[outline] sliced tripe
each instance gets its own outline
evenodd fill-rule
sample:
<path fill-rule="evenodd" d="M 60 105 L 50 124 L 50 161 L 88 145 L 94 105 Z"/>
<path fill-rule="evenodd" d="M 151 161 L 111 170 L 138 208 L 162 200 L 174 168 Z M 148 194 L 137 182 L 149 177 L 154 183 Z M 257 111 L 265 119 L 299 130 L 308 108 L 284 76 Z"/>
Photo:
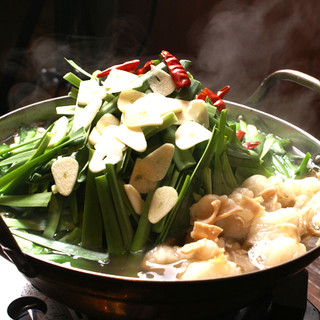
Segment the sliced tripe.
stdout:
<path fill-rule="evenodd" d="M 169 143 L 165 143 L 153 151 L 145 157 L 144 157 L 139 165 L 142 167 L 142 170 L 146 179 L 152 181 L 158 181 L 162 180 L 165 176 L 171 164 L 173 156 L 175 149 L 174 145 Z"/>
<path fill-rule="evenodd" d="M 144 168 L 143 163 L 141 167 L 141 163 L 142 159 L 138 158 L 137 158 L 131 175 L 130 177 L 129 184 L 133 185 L 138 191 L 139 193 L 144 194 L 148 193 L 150 190 L 154 190 L 157 186 L 157 182 L 155 181 L 151 181 L 145 178 L 144 175 Z"/>
<path fill-rule="evenodd" d="M 101 135 L 103 131 L 106 127 L 110 125 L 114 125 L 118 126 L 120 123 L 119 119 L 112 114 L 108 113 L 106 113 L 97 121 L 96 128 Z"/>
<path fill-rule="evenodd" d="M 68 120 L 66 116 L 62 116 L 56 121 L 53 127 L 50 132 L 51 132 L 52 136 L 50 141 L 48 145 L 49 148 L 58 142 L 63 138 L 66 136 L 68 127 Z"/>
<path fill-rule="evenodd" d="M 95 99 L 90 102 L 87 106 L 83 108 L 79 107 L 76 109 L 78 109 L 76 115 L 74 119 L 73 128 L 74 131 L 82 127 L 86 130 L 90 125 L 100 108 L 102 103 L 102 99 Z"/>
<path fill-rule="evenodd" d="M 77 97 L 77 104 L 81 106 L 84 106 L 88 104 L 92 101 L 98 99 L 103 99 L 106 95 L 106 88 L 102 86 L 100 86 L 98 82 L 95 80 L 92 79 L 88 80 L 84 80 L 80 82 L 80 84 Z"/>
<path fill-rule="evenodd" d="M 120 124 L 119 129 L 116 134 L 116 138 L 120 141 L 134 150 L 138 152 L 143 152 L 146 150 L 147 146 L 147 142 L 145 138 L 144 134 L 141 128 L 130 128 L 125 125 L 127 124 Z"/>
<path fill-rule="evenodd" d="M 163 217 L 167 215 L 174 206 L 175 205 L 178 198 L 178 194 L 177 192 L 173 187 L 169 186 L 164 186 L 156 189 L 152 198 L 148 214 L 148 218 L 151 223 L 154 224 L 160 221 Z"/>
<path fill-rule="evenodd" d="M 205 128 L 200 124 L 196 122 L 192 121 L 186 121 L 181 124 L 176 131 L 175 138 L 177 147 L 183 150 L 188 149 L 201 142 L 207 140 L 209 140 L 211 136 L 211 131 Z"/>
<path fill-rule="evenodd" d="M 140 215 L 142 212 L 143 207 L 145 202 L 142 198 L 140 194 L 136 188 L 130 184 L 125 184 L 124 187 L 125 190 L 129 200 L 135 212 Z"/>
<path fill-rule="evenodd" d="M 151 66 L 151 68 L 150 72 L 153 76 L 148 80 L 148 83 L 150 87 L 153 92 L 158 93 L 164 96 L 167 96 L 171 94 L 175 89 L 176 88 L 173 80 L 172 79 L 171 75 L 155 66 Z"/>
<path fill-rule="evenodd" d="M 202 125 L 206 128 L 210 127 L 209 126 L 209 119 L 208 110 L 206 102 L 200 99 L 195 99 L 191 101 L 190 101 L 189 105 L 185 110 L 187 117 L 192 120 Z"/>
<path fill-rule="evenodd" d="M 77 160 L 72 157 L 64 157 L 57 160 L 52 164 L 51 169 L 56 188 L 61 195 L 66 196 L 70 195 L 77 179 L 79 167 Z"/>
<path fill-rule="evenodd" d="M 117 103 L 118 108 L 121 112 L 125 112 L 127 106 L 129 106 L 130 107 L 134 102 L 143 97 L 147 94 L 144 93 L 133 89 L 126 89 L 128 90 L 123 90 L 119 95 L 119 97 Z"/>
<path fill-rule="evenodd" d="M 124 90 L 137 88 L 142 86 L 142 79 L 138 76 L 132 73 L 126 71 L 115 69 L 113 69 L 109 74 L 105 81 L 104 80 L 103 86 L 107 89 L 107 93 L 113 93 L 120 92 Z"/>

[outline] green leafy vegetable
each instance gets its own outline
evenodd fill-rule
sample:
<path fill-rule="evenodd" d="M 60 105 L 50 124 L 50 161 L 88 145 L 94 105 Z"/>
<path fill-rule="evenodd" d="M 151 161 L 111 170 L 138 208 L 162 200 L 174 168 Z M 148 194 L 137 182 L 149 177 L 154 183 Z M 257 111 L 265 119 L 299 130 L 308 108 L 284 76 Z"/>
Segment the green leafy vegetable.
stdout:
<path fill-rule="evenodd" d="M 279 175 L 286 178 L 302 178 L 310 172 L 310 153 L 302 157 L 292 153 L 289 137 L 277 137 L 273 133 L 260 131 L 258 127 L 242 118 L 238 121 L 228 120 L 228 110 L 217 105 L 207 97 L 201 101 L 202 113 L 190 107 L 202 89 L 202 84 L 187 72 L 191 84 L 179 90 L 172 86 L 168 97 L 153 92 L 149 84 L 160 80 L 150 71 L 140 74 L 129 73 L 119 83 L 129 89 L 122 89 L 129 97 L 122 106 L 119 98 L 121 91 L 109 90 L 104 79 L 97 78 L 97 70 L 90 74 L 71 60 L 66 60 L 76 73 L 68 72 L 63 78 L 72 85 L 69 95 L 74 98 L 74 105 L 56 106 L 56 114 L 65 121 L 67 116 L 66 132 L 51 146 L 50 141 L 54 134 L 54 122 L 40 135 L 35 127 L 20 127 L 13 144 L 1 144 L 0 149 L 0 206 L 11 214 L 5 219 L 15 237 L 35 243 L 30 252 L 51 256 L 54 261 L 70 262 L 70 257 L 58 255 L 54 251 L 90 260 L 107 262 L 110 256 L 117 256 L 142 251 L 149 247 L 173 239 L 178 240 L 184 237 L 185 231 L 189 226 L 189 206 L 206 194 L 228 195 L 247 178 L 255 174 L 261 174 L 266 176 Z M 79 168 L 72 192 L 66 196 L 60 194 L 51 169 L 56 160 L 70 156 L 78 162 Z M 167 186 L 175 193 L 174 203 L 167 212 L 152 223 L 148 218 L 149 208 L 156 188 Z M 195 122 L 206 134 L 204 138 L 182 150 L 176 144 L 180 124 L 189 121 Z M 164 144 L 171 144 L 173 155 L 160 178 L 154 172 L 159 163 L 142 160 Z M 151 121 L 144 126 L 132 127 L 125 122 L 128 108 L 137 118 L 149 112 L 157 119 L 156 125 Z M 119 133 L 124 127 L 127 134 L 142 138 L 144 148 L 130 147 Z M 137 212 L 124 186 L 131 183 L 130 190 L 138 193 L 144 208 Z M 100 132 L 98 122 L 106 113 L 121 125 L 110 124 Z M 93 105 L 95 110 L 88 113 L 87 125 L 77 130 L 77 119 L 84 110 L 90 110 Z M 166 73 L 166 79 L 171 79 L 165 62 L 161 59 L 154 61 L 153 66 Z M 90 171 L 90 161 L 97 158 L 100 165 L 96 172 Z M 146 109 L 139 99 L 155 97 Z M 253 149 L 247 149 L 243 143 L 259 141 Z M 88 82 L 93 89 L 90 93 L 81 91 Z M 241 141 L 236 135 L 239 129 L 246 132 Z M 187 69 L 190 64 L 189 60 L 181 60 L 182 67 Z M 136 176 L 132 175 L 139 165 L 144 165 Z M 140 97 L 130 100 L 130 92 Z M 79 91 L 82 96 L 89 99 L 80 99 Z M 88 81 L 81 80 L 82 75 Z M 199 100 L 195 103 L 199 108 Z"/>

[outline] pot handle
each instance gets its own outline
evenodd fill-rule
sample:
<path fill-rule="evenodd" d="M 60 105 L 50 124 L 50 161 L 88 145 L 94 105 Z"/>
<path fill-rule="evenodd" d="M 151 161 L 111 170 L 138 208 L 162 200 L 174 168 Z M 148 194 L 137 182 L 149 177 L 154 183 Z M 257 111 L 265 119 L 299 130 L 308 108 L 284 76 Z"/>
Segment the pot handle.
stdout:
<path fill-rule="evenodd" d="M 0 255 L 6 258 L 10 261 L 15 264 L 19 271 L 28 277 L 34 277 L 38 274 L 35 269 L 28 260 L 26 255 L 22 252 L 20 248 L 9 229 L 0 214 Z"/>
<path fill-rule="evenodd" d="M 260 103 L 267 94 L 271 87 L 279 81 L 290 81 L 298 84 L 308 88 L 320 94 L 320 81 L 317 79 L 309 75 L 299 71 L 288 69 L 279 70 L 274 72 L 265 78 L 257 89 L 247 100 L 244 104 L 251 107 L 258 107 Z"/>

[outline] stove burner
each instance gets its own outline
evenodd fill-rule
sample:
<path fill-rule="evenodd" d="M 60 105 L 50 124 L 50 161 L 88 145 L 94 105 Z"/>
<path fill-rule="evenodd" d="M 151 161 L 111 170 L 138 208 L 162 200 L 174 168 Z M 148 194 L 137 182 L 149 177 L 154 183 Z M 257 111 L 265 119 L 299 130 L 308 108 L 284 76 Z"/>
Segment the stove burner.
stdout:
<path fill-rule="evenodd" d="M 13 319 L 26 320 L 28 319 L 35 320 L 41 319 L 47 311 L 47 306 L 41 299 L 34 297 L 29 296 L 25 296 L 14 300 L 8 307 L 7 312 L 9 316 Z"/>
<path fill-rule="evenodd" d="M 0 319 L 3 320 L 62 320 L 98 320 L 79 313 L 45 296 L 31 285 L 17 270 L 15 266 L 6 260 L 1 258 L 0 261 L 0 281 L 1 285 L 0 296 Z M 240 310 L 234 313 L 225 315 L 219 318 L 207 318 L 205 319 L 226 320 L 275 320 L 279 319 L 302 320 L 320 320 L 320 312 L 307 300 L 308 272 L 304 270 L 280 283 L 273 291 L 271 295 Z"/>

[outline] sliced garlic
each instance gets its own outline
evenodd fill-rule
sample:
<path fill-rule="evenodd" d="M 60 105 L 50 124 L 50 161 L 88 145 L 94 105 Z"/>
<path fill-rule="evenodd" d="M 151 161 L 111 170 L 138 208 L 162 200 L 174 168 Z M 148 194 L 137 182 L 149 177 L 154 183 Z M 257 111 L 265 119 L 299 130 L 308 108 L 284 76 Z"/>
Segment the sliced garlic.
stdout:
<path fill-rule="evenodd" d="M 161 95 L 166 96 L 170 95 L 175 89 L 176 88 L 173 80 L 172 79 L 171 75 L 164 71 L 152 65 L 151 68 L 150 72 L 153 76 L 148 80 L 149 85 L 153 92 L 161 94 Z"/>
<path fill-rule="evenodd" d="M 141 86 L 142 86 L 142 79 L 138 76 L 132 73 L 126 71 L 115 69 L 113 69 L 109 74 L 107 78 L 104 82 L 103 85 L 107 90 L 108 93 L 111 93 L 120 92 L 124 90 L 137 88 Z"/>
<path fill-rule="evenodd" d="M 81 106 L 84 106 L 88 104 L 92 101 L 98 99 L 103 99 L 106 95 L 106 91 L 105 87 L 99 85 L 99 83 L 95 80 L 91 79 L 89 80 L 84 80 L 80 82 L 77 99 L 77 104 Z"/>
<path fill-rule="evenodd" d="M 90 125 L 100 108 L 102 103 L 102 99 L 96 99 L 94 100 L 93 100 L 83 108 L 79 107 L 76 109 L 78 109 L 75 116 L 73 126 L 73 131 L 75 131 L 82 127 L 86 130 Z"/>
<path fill-rule="evenodd" d="M 134 103 L 131 107 L 126 110 L 124 117 L 124 121 L 127 126 L 132 128 L 136 128 L 148 126 L 160 125 L 163 123 L 163 119 L 159 110 L 155 105 L 151 104 L 145 103 L 145 101 L 141 102 L 145 98 L 141 98 Z"/>
<path fill-rule="evenodd" d="M 147 148 L 147 142 L 145 138 L 144 134 L 141 128 L 130 128 L 125 125 L 126 124 L 120 124 L 119 129 L 116 134 L 116 138 L 129 147 L 138 152 L 144 152 Z"/>
<path fill-rule="evenodd" d="M 94 173 L 97 173 L 102 171 L 106 168 L 106 164 L 110 163 L 111 164 L 115 164 L 119 162 L 122 158 L 123 154 L 122 150 L 117 148 L 112 148 L 111 146 L 107 149 L 99 148 L 95 150 L 91 159 L 89 163 L 89 170 Z"/>
<path fill-rule="evenodd" d="M 50 141 L 48 145 L 48 147 L 50 147 L 54 145 L 66 136 L 67 132 L 68 124 L 69 121 L 68 121 L 67 117 L 63 116 L 57 120 L 51 130 L 52 136 Z"/>
<path fill-rule="evenodd" d="M 176 146 L 181 149 L 183 150 L 188 149 L 201 142 L 207 140 L 209 140 L 212 134 L 211 131 L 203 127 L 203 126 L 196 122 L 192 121 L 186 121 L 181 124 L 176 131 Z"/>
<path fill-rule="evenodd" d="M 114 125 L 118 126 L 120 123 L 119 119 L 112 114 L 108 113 L 106 113 L 97 121 L 96 128 L 99 133 L 102 134 L 103 130 L 108 126 L 110 125 Z"/>
<path fill-rule="evenodd" d="M 127 107 L 131 105 L 136 101 L 141 98 L 145 96 L 146 94 L 142 92 L 133 89 L 129 89 L 127 90 L 123 90 L 119 95 L 118 101 L 117 104 L 119 110 L 124 113 Z"/>
<path fill-rule="evenodd" d="M 162 180 L 165 176 L 169 168 L 172 161 L 173 156 L 175 149 L 174 145 L 169 143 L 165 143 L 142 159 L 141 163 L 139 165 L 143 168 L 141 169 L 144 173 L 144 177 L 148 180 L 153 181 L 158 181 Z"/>
<path fill-rule="evenodd" d="M 168 186 L 164 186 L 156 189 L 152 199 L 151 202 L 148 214 L 148 218 L 151 223 L 154 224 L 160 221 L 163 217 L 167 215 L 174 206 L 175 205 L 178 198 L 178 194 L 176 190 L 172 187 Z"/>
<path fill-rule="evenodd" d="M 88 138 L 89 143 L 93 146 L 95 146 L 98 142 L 100 138 L 101 134 L 99 132 L 95 126 L 94 129 L 93 127 Z"/>
<path fill-rule="evenodd" d="M 57 160 L 52 164 L 51 169 L 56 188 L 61 195 L 66 196 L 70 195 L 76 182 L 78 173 L 79 167 L 77 160 L 72 157 L 64 157 Z"/>
<path fill-rule="evenodd" d="M 194 121 L 202 125 L 206 128 L 210 127 L 209 126 L 209 118 L 207 105 L 204 100 L 199 99 L 195 99 L 191 101 L 190 101 L 189 105 L 186 109 L 186 113 L 189 118 Z"/>
<path fill-rule="evenodd" d="M 144 167 L 141 163 L 142 159 L 138 158 L 137 158 L 131 175 L 130 177 L 129 184 L 133 185 L 138 191 L 139 193 L 144 194 L 148 193 L 150 190 L 154 190 L 157 184 L 157 182 L 155 181 L 151 181 L 145 178 L 144 175 Z"/>
<path fill-rule="evenodd" d="M 140 215 L 142 212 L 143 207 L 145 202 L 142 198 L 140 194 L 137 189 L 133 186 L 129 184 L 125 184 L 124 187 L 125 190 L 129 200 L 135 212 Z"/>

